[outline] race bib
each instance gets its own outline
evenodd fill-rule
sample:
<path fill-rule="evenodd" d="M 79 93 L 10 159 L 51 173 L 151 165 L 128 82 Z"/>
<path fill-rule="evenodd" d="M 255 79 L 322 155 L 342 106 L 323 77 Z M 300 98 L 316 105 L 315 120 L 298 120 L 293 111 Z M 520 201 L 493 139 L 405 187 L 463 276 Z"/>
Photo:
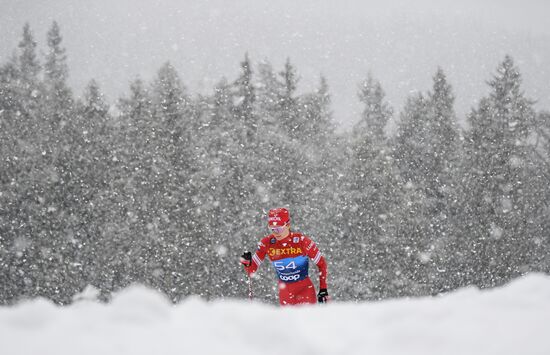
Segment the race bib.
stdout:
<path fill-rule="evenodd" d="M 285 283 L 289 283 L 299 281 L 305 279 L 308 275 L 308 257 L 301 255 L 296 257 L 280 259 L 272 262 L 275 269 L 277 273 L 278 278 Z"/>

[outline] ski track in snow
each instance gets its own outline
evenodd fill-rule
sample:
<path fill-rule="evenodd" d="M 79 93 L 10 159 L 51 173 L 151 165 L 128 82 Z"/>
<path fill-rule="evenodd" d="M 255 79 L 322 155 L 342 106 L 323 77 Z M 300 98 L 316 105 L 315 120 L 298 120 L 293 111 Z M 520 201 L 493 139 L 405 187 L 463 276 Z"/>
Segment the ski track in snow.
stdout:
<path fill-rule="evenodd" d="M 118 293 L 110 304 L 102 304 L 92 301 L 80 301 L 68 307 L 59 307 L 41 299 L 24 302 L 12 307 L 0 307 L 0 338 L 2 355 L 67 354 L 93 355 L 150 354 L 247 354 L 251 355 L 324 354 L 447 354 L 550 355 L 550 340 L 547 333 L 550 319 L 550 275 L 530 274 L 500 288 L 481 291 L 471 286 L 442 296 L 363 303 L 343 303 L 333 302 L 329 305 L 282 308 L 244 301 L 220 301 L 208 302 L 192 296 L 175 307 L 160 294 L 140 286 L 133 286 Z"/>

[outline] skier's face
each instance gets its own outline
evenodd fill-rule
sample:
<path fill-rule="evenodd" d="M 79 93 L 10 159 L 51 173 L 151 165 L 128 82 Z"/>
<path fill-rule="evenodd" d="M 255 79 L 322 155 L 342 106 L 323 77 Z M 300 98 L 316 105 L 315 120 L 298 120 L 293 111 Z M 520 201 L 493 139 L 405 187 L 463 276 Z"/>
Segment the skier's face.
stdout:
<path fill-rule="evenodd" d="M 270 226 L 269 228 L 273 235 L 274 234 L 276 236 L 282 236 L 286 235 L 290 227 L 289 224 L 285 224 L 284 226 Z"/>

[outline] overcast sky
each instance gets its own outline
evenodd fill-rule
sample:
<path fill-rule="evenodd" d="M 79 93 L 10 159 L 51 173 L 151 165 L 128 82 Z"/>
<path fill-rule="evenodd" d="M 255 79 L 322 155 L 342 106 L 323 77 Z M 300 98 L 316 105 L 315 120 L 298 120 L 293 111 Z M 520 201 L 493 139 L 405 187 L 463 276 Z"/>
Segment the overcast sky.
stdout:
<path fill-rule="evenodd" d="M 382 84 L 392 105 L 399 111 L 410 92 L 429 90 L 432 77 L 439 65 L 443 68 L 455 90 L 457 112 L 462 118 L 488 90 L 486 82 L 507 53 L 512 54 L 524 77 L 524 89 L 528 96 L 538 101 L 538 108 L 550 109 L 550 2 L 543 0 L 417 0 L 413 1 L 369 0 L 338 1 L 332 0 L 162 0 L 151 1 L 135 0 L 0 0 L 0 62 L 4 62 L 17 46 L 25 22 L 29 22 L 41 49 L 45 46 L 46 33 L 53 20 L 58 21 L 68 53 L 71 84 L 79 96 L 89 79 L 96 79 L 111 102 L 127 91 L 130 82 L 138 76 L 149 81 L 164 62 L 169 61 L 175 65 L 191 93 L 209 93 L 216 82 L 224 75 L 231 80 L 238 74 L 240 62 L 247 51 L 255 63 L 267 58 L 279 70 L 288 56 L 295 65 L 301 77 L 301 88 L 308 91 L 315 86 L 321 73 L 327 77 L 331 89 L 335 119 L 347 128 L 358 119 L 361 108 L 357 99 L 357 87 L 370 71 Z"/>

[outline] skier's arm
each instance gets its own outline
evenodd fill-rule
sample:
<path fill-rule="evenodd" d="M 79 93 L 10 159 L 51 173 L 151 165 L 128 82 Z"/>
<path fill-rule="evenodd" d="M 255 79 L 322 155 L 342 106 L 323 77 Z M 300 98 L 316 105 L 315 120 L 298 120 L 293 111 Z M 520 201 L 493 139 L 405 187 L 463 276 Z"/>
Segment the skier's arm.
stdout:
<path fill-rule="evenodd" d="M 258 247 L 256 251 L 252 256 L 252 261 L 249 266 L 245 266 L 245 269 L 249 275 L 255 273 L 261 264 L 265 257 L 267 252 L 267 248 L 264 242 L 260 241 L 258 244 Z"/>
<path fill-rule="evenodd" d="M 325 259 L 322 255 L 317 263 L 317 266 L 319 270 L 320 289 L 327 289 L 327 264 Z"/>
<path fill-rule="evenodd" d="M 326 261 L 324 257 L 321 253 L 316 244 L 309 238 L 304 236 L 303 240 L 307 256 L 316 264 L 319 270 L 319 275 L 320 289 L 327 289 L 327 265 Z"/>

